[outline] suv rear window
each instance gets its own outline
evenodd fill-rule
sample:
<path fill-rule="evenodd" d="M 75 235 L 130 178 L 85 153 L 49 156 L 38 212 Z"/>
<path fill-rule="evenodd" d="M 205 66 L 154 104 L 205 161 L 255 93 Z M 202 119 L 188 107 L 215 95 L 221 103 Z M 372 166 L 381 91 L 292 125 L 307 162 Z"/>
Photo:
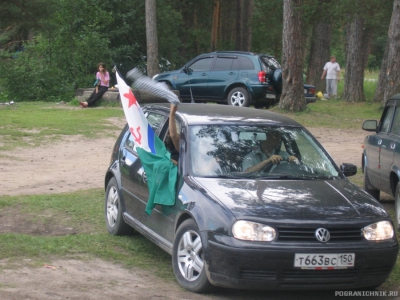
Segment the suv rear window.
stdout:
<path fill-rule="evenodd" d="M 238 69 L 243 70 L 254 70 L 255 68 L 254 64 L 253 63 L 249 58 L 241 56 L 239 56 L 238 59 L 240 68 Z"/>
<path fill-rule="evenodd" d="M 264 56 L 260 56 L 260 58 L 264 65 L 272 69 L 277 69 L 281 68 L 281 66 L 279 62 L 273 57 Z"/>

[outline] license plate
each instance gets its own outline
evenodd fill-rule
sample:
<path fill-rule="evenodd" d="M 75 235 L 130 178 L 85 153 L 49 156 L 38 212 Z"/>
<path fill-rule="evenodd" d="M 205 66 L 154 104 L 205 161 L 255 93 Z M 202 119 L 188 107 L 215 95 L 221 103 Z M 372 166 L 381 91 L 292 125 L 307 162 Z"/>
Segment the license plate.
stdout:
<path fill-rule="evenodd" d="M 355 253 L 322 254 L 308 253 L 303 253 L 301 254 L 295 254 L 294 265 L 295 268 L 310 269 L 341 269 L 350 267 L 354 267 L 355 259 Z"/>
<path fill-rule="evenodd" d="M 266 94 L 266 98 L 275 99 L 276 98 L 275 94 Z"/>
<path fill-rule="evenodd" d="M 304 93 L 307 94 L 308 93 L 307 89 L 304 89 Z"/>

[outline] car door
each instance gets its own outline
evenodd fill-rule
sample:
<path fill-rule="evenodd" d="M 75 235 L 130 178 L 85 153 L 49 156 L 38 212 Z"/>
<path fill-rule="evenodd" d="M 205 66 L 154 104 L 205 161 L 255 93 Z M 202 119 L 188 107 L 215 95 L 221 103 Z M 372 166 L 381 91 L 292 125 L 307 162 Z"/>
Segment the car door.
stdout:
<path fill-rule="evenodd" d="M 125 201 L 126 212 L 133 217 L 143 223 L 147 220 L 147 216 L 145 212 L 145 208 L 148 200 L 147 179 L 146 175 L 140 161 L 138 154 L 136 150 L 135 139 L 129 131 L 126 133 L 129 135 L 123 147 L 121 160 L 120 164 L 122 193 Z M 156 134 L 159 130 L 161 125 L 165 123 L 166 117 L 160 113 L 149 112 L 145 112 L 145 115 L 149 123 L 155 132 Z"/>
<path fill-rule="evenodd" d="M 376 135 L 372 135 L 368 137 L 367 156 L 368 176 L 370 181 L 373 186 L 377 187 L 382 190 L 384 189 L 381 178 L 382 173 L 381 169 L 386 167 L 393 158 L 393 154 L 392 154 L 390 149 L 393 137 L 390 135 L 390 131 L 393 117 L 395 109 L 394 103 L 389 103 L 386 107 L 383 113 L 378 131 Z"/>
<path fill-rule="evenodd" d="M 169 207 L 160 205 L 156 205 L 156 207 L 152 211 L 150 215 L 146 215 L 146 219 L 144 222 L 145 225 L 153 231 L 162 237 L 166 238 L 169 242 L 173 241 L 174 232 L 173 228 L 177 207 Z M 149 195 L 149 190 L 147 185 L 147 181 L 143 181 L 142 184 L 143 196 L 146 200 L 146 205 Z M 168 131 L 168 121 L 167 119 L 160 133 L 159 137 L 163 140 L 165 140 L 165 137 Z M 181 128 L 181 124 L 177 119 L 177 129 Z"/>
<path fill-rule="evenodd" d="M 182 70 L 177 79 L 176 84 L 177 88 L 180 92 L 181 98 L 185 100 L 190 100 L 192 94 L 194 100 L 200 100 L 205 98 L 207 94 L 208 78 L 211 69 L 213 64 L 214 56 L 207 56 L 205 57 L 201 57 L 194 62 L 187 66 L 188 67 L 187 71 Z"/>
<path fill-rule="evenodd" d="M 209 74 L 208 81 L 208 92 L 205 96 L 206 99 L 215 100 L 225 100 L 224 93 L 227 86 L 236 81 L 239 73 L 238 67 L 237 56 L 217 56 L 214 64 L 213 69 Z"/>
<path fill-rule="evenodd" d="M 381 149 L 380 154 L 380 175 L 382 190 L 388 194 L 392 194 L 393 192 L 390 185 L 390 175 L 395 158 L 396 154 L 400 152 L 399 146 L 400 126 L 400 108 L 398 104 L 394 106 L 390 106 L 392 112 L 394 109 L 394 114 L 392 123 L 389 132 L 386 134 L 382 135 Z"/>

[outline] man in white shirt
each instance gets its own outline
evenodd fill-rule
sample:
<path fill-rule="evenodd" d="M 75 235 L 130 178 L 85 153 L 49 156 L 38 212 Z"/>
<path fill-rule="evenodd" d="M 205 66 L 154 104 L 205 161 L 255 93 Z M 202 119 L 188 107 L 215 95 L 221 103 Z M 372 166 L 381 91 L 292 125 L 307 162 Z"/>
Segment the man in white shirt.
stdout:
<path fill-rule="evenodd" d="M 331 60 L 325 64 L 323 73 L 321 77 L 321 80 L 323 80 L 326 74 L 326 86 L 328 97 L 328 99 L 330 99 L 332 94 L 332 96 L 336 97 L 337 93 L 337 84 L 340 80 L 340 67 L 338 63 L 336 62 L 336 58 L 335 56 L 331 56 Z"/>

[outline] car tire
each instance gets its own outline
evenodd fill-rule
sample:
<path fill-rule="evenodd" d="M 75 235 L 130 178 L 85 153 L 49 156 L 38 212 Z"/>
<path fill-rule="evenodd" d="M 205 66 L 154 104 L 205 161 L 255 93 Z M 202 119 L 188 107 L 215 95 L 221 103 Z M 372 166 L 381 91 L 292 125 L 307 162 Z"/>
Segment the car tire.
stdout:
<path fill-rule="evenodd" d="M 178 283 L 184 288 L 192 292 L 201 293 L 212 291 L 213 287 L 209 281 L 206 274 L 204 258 L 203 245 L 199 232 L 199 230 L 193 219 L 188 219 L 181 224 L 176 232 L 176 233 L 173 245 L 172 258 L 173 270 Z"/>
<path fill-rule="evenodd" d="M 380 190 L 373 187 L 370 183 L 368 176 L 368 172 L 366 167 L 364 167 L 364 190 L 367 192 L 377 200 L 379 201 L 380 195 Z"/>
<path fill-rule="evenodd" d="M 229 92 L 228 99 L 228 104 L 234 106 L 244 107 L 248 107 L 250 103 L 250 97 L 248 92 L 245 88 L 241 87 L 235 87 Z"/>
<path fill-rule="evenodd" d="M 115 178 L 113 177 L 109 182 L 107 186 L 105 197 L 105 218 L 107 230 L 110 234 L 118 236 L 119 235 L 127 235 L 133 233 L 134 229 L 124 222 L 123 217 L 123 211 L 121 203 L 121 199 L 117 183 Z"/>
<path fill-rule="evenodd" d="M 394 221 L 396 229 L 398 232 L 400 229 L 400 182 L 398 182 L 396 187 L 395 196 L 395 203 L 394 207 L 395 213 L 395 219 Z"/>

